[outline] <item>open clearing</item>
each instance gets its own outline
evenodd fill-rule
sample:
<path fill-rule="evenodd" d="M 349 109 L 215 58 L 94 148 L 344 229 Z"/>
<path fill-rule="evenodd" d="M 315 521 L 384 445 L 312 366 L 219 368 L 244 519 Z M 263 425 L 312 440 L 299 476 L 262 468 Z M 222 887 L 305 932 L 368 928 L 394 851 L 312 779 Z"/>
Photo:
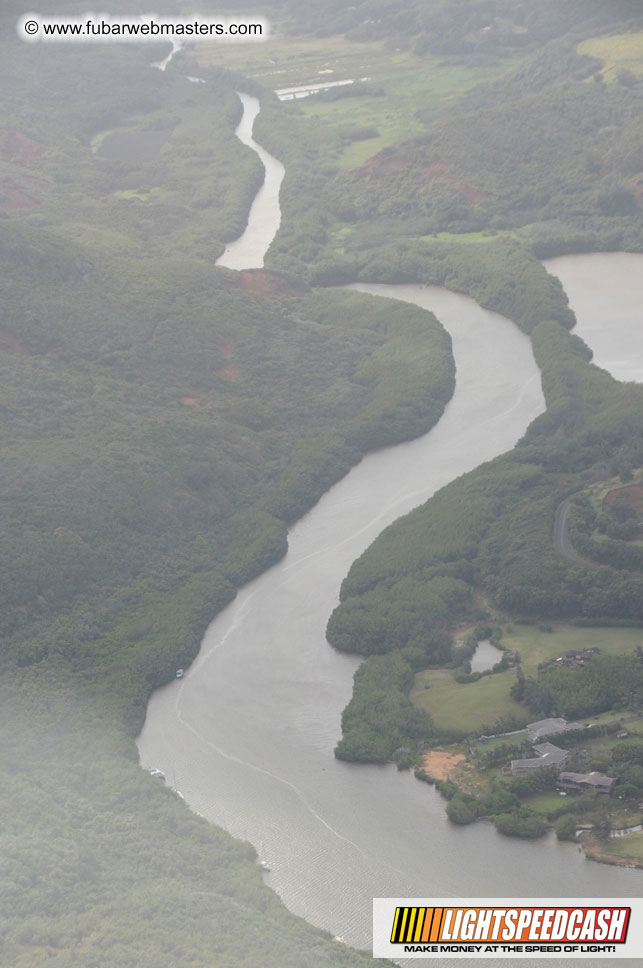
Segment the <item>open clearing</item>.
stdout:
<path fill-rule="evenodd" d="M 412 702 L 430 714 L 439 729 L 470 732 L 492 724 L 500 718 L 509 716 L 525 724 L 535 718 L 526 708 L 511 698 L 510 690 L 516 679 L 515 669 L 511 668 L 503 672 L 484 677 L 474 683 L 457 683 L 452 669 L 430 669 L 418 673 L 411 695 Z M 552 626 L 552 633 L 530 626 L 519 626 L 504 634 L 502 642 L 507 649 L 520 652 L 524 674 L 535 675 L 539 664 L 558 657 L 565 650 L 599 647 L 604 654 L 619 654 L 630 653 L 639 645 L 643 645 L 643 628 L 585 628 L 560 624 Z"/>
<path fill-rule="evenodd" d="M 456 753 L 450 753 L 442 751 L 428 751 L 422 758 L 422 764 L 424 769 L 429 775 L 435 779 L 443 780 L 448 779 L 453 775 L 458 772 L 460 766 L 466 759 L 464 754 Z"/>
<path fill-rule="evenodd" d="M 511 632 L 505 632 L 501 643 L 508 649 L 519 652 L 525 674 L 535 674 L 539 664 L 551 659 L 556 659 L 563 651 L 577 649 L 600 648 L 602 653 L 614 655 L 630 653 L 639 645 L 643 645 L 643 628 L 620 628 L 582 627 L 560 624 L 552 624 L 552 632 L 543 631 L 539 628 L 530 626 L 514 626 Z"/>
<path fill-rule="evenodd" d="M 599 36 L 585 40 L 577 48 L 579 53 L 595 57 L 603 62 L 602 75 L 608 82 L 615 81 L 620 71 L 627 70 L 638 76 L 643 76 L 643 31 L 624 34 Z"/>
<path fill-rule="evenodd" d="M 370 88 L 382 90 L 384 96 L 344 96 L 325 102 L 315 95 L 283 103 L 286 110 L 301 110 L 307 115 L 340 130 L 373 127 L 379 132 L 374 137 L 348 143 L 337 161 L 342 168 L 355 168 L 385 147 L 407 139 L 425 130 L 426 124 L 447 111 L 452 100 L 481 82 L 492 80 L 509 70 L 521 56 L 513 53 L 491 59 L 483 66 L 472 67 L 450 62 L 448 58 L 417 57 L 409 51 L 388 48 L 384 42 L 351 42 L 340 36 L 306 39 L 289 37 L 282 32 L 279 24 L 273 24 L 271 37 L 263 44 L 199 44 L 191 55 L 201 66 L 222 66 L 240 71 L 272 89 L 343 80 L 366 80 Z"/>
<path fill-rule="evenodd" d="M 643 832 L 635 832 L 624 837 L 612 838 L 601 843 L 601 848 L 602 852 L 616 857 L 629 858 L 633 858 L 640 862 L 643 862 Z"/>
<path fill-rule="evenodd" d="M 484 724 L 491 725 L 502 715 L 512 715 L 526 722 L 530 720 L 528 712 L 510 697 L 509 691 L 515 679 L 515 671 L 511 670 L 484 677 L 474 683 L 460 684 L 455 681 L 452 670 L 437 669 L 418 673 L 411 695 L 412 701 L 430 714 L 439 729 L 467 732 L 475 731 Z"/>

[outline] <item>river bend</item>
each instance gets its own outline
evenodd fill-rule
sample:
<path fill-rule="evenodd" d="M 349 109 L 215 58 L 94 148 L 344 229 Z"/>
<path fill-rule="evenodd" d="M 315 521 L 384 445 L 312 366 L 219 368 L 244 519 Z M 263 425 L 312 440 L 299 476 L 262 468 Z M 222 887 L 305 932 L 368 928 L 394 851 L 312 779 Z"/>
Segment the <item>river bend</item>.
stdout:
<path fill-rule="evenodd" d="M 359 947 L 371 947 L 371 902 L 374 896 L 441 896 L 626 897 L 640 893 L 640 873 L 589 863 L 575 848 L 558 844 L 553 836 L 536 843 L 504 838 L 485 822 L 458 829 L 448 822 L 440 795 L 392 766 L 355 766 L 335 760 L 333 753 L 358 660 L 330 649 L 324 635 L 327 620 L 338 600 L 339 587 L 351 564 L 386 525 L 419 504 L 456 477 L 512 447 L 544 406 L 539 377 L 528 340 L 510 321 L 482 309 L 470 299 L 437 288 L 414 285 L 361 285 L 353 287 L 373 297 L 395 297 L 435 312 L 452 337 L 457 370 L 456 391 L 437 427 L 419 439 L 367 456 L 290 530 L 288 556 L 244 589 L 209 626 L 198 657 L 183 679 L 167 685 L 152 696 L 138 744 L 142 766 L 162 769 L 194 811 L 254 844 L 271 871 L 265 877 L 293 911 Z"/>
<path fill-rule="evenodd" d="M 240 237 L 227 245 L 223 253 L 216 261 L 216 265 L 238 270 L 263 267 L 265 255 L 278 230 L 281 220 L 281 211 L 279 203 L 279 192 L 285 172 L 284 166 L 252 138 L 254 123 L 260 109 L 260 103 L 257 98 L 243 93 L 238 94 L 243 106 L 243 114 L 235 132 L 241 142 L 256 152 L 264 167 L 264 180 L 255 197 L 250 209 L 246 228 Z"/>

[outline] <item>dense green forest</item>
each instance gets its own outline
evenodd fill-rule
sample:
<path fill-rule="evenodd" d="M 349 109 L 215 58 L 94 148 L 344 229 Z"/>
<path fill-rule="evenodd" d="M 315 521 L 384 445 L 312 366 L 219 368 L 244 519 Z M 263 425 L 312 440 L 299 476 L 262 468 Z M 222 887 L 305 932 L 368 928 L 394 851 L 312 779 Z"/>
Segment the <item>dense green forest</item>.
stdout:
<path fill-rule="evenodd" d="M 383 3 L 379 0 L 364 0 L 347 6 L 336 0 L 320 0 L 303 6 L 291 0 L 283 0 L 283 6 L 293 19 L 293 29 L 304 32 L 309 31 L 319 36 L 341 33 L 358 40 L 386 39 L 398 46 L 411 43 L 419 53 L 429 51 L 444 54 L 472 54 L 480 51 L 539 45 L 580 26 L 594 27 L 638 16 L 641 12 L 635 0 L 614 0 L 608 7 L 600 0 L 568 0 L 563 8 L 554 0 L 542 0 L 537 5 L 524 0 L 433 0 L 412 0 L 402 8 L 397 3 Z"/>
<path fill-rule="evenodd" d="M 328 639 L 335 647 L 371 656 L 356 675 L 354 697 L 346 710 L 337 755 L 349 759 L 400 759 L 436 732 L 429 722 L 420 723 L 403 691 L 417 669 L 449 662 L 453 627 L 485 616 L 478 592 L 511 617 L 642 621 L 643 580 L 637 567 L 639 549 L 605 541 L 586 567 L 560 557 L 550 535 L 559 502 L 591 481 L 622 473 L 625 479 L 643 463 L 643 394 L 638 386 L 620 384 L 590 364 L 591 354 L 580 341 L 564 332 L 574 324 L 563 292 L 536 259 L 557 252 L 612 248 L 640 250 L 642 218 L 634 186 L 640 162 L 641 104 L 637 90 L 617 81 L 605 85 L 600 74 L 601 63 L 575 53 L 584 27 L 577 19 L 573 32 L 530 54 L 498 82 L 476 88 L 453 105 L 448 120 L 433 125 L 425 136 L 384 151 L 356 170 L 335 174 L 326 187 L 338 217 L 356 226 L 343 234 L 344 255 L 328 260 L 328 276 L 345 271 L 367 281 L 438 283 L 473 296 L 484 306 L 506 314 L 531 336 L 548 406 L 514 451 L 448 486 L 423 507 L 389 528 L 352 568 L 342 588 L 341 603 L 328 623 Z M 485 225 L 495 230 L 473 244 L 466 235 Z M 378 655 L 397 652 L 395 676 Z M 578 545 L 578 512 L 570 532 Z"/>
<path fill-rule="evenodd" d="M 514 692 L 535 714 L 547 716 L 555 709 L 570 719 L 599 714 L 616 707 L 637 709 L 643 707 L 643 666 L 641 654 L 624 656 L 598 656 L 581 669 L 567 668 L 556 668 L 554 663 L 544 664 L 535 678 L 529 677 L 515 683 Z"/>
<path fill-rule="evenodd" d="M 562 498 L 599 474 L 609 476 L 620 462 L 636 467 L 643 463 L 643 391 L 639 386 L 620 384 L 587 362 L 587 348 L 553 322 L 542 322 L 532 333 L 537 360 L 541 368 L 548 408 L 513 451 L 450 484 L 422 507 L 388 528 L 353 566 L 342 587 L 341 603 L 329 621 L 328 638 L 336 647 L 369 655 L 398 650 L 408 666 L 407 674 L 429 664 L 439 665 L 450 659 L 451 629 L 464 618 L 475 619 L 481 606 L 474 601 L 474 588 L 479 588 L 509 614 L 525 618 L 559 617 L 592 619 L 621 618 L 643 621 L 643 577 L 638 573 L 609 568 L 583 567 L 558 555 L 551 534 L 554 513 Z M 352 759 L 370 747 L 373 759 L 389 758 L 400 745 L 397 715 L 392 717 L 388 746 L 381 745 L 386 730 L 363 691 L 369 681 L 365 663 L 356 678 L 355 696 L 346 712 L 339 754 Z"/>
<path fill-rule="evenodd" d="M 371 961 L 289 914 L 261 879 L 254 852 L 190 813 L 176 796 L 138 768 L 134 742 L 150 693 L 194 657 L 206 624 L 242 584 L 284 553 L 287 527 L 368 450 L 421 434 L 437 420 L 453 389 L 453 363 L 446 333 L 425 311 L 328 288 L 352 280 L 437 282 L 510 316 L 533 339 L 549 407 L 513 453 L 463 478 L 387 533 L 351 571 L 328 633 L 334 645 L 371 656 L 357 671 L 355 697 L 346 711 L 340 756 L 382 761 L 432 735 L 432 722 L 407 699 L 417 668 L 449 660 L 452 625 L 477 613 L 476 586 L 515 614 L 641 618 L 642 578 L 630 570 L 575 566 L 555 555 L 548 532 L 556 504 L 599 474 L 643 465 L 639 388 L 621 386 L 589 364 L 586 348 L 567 333 L 574 321 L 560 286 L 537 261 L 550 252 L 611 247 L 641 249 L 638 184 L 640 96 L 626 77 L 608 85 L 596 60 L 577 53 L 577 43 L 598 31 L 631 29 L 639 6 L 624 0 L 532 5 L 518 0 L 470 0 L 399 5 L 276 4 L 270 11 L 290 32 L 341 33 L 403 49 L 472 75 L 467 88 L 416 106 L 421 135 L 383 151 L 354 171 L 341 166 L 346 145 L 372 137 L 373 127 L 318 120 L 233 71 L 198 65 L 206 84 L 188 84 L 183 53 L 164 74 L 148 67 L 168 46 L 24 45 L 15 38 L 13 19 L 24 8 L 12 1 L 3 7 L 0 76 L 7 93 L 0 132 L 0 253 L 4 310 L 0 333 L 3 421 L 3 516 L 0 560 L 3 766 L 0 960 L 8 966 L 276 966 L 359 965 Z M 282 226 L 262 274 L 213 269 L 214 259 L 242 229 L 262 172 L 255 155 L 234 137 L 240 85 L 263 98 L 256 137 L 286 163 Z M 386 102 L 386 85 L 353 91 L 355 104 Z M 502 78 L 475 88 L 481 65 Z M 84 12 L 79 0 L 59 5 L 59 14 Z M 493 234 L 474 246 L 465 236 L 483 229 Z M 110 10 L 132 14 L 123 1 Z"/>
<path fill-rule="evenodd" d="M 1 575 L 3 782 L 1 958 L 3 965 L 267 965 L 358 965 L 366 959 L 290 914 L 262 882 L 254 851 L 189 813 L 177 797 L 138 768 L 133 738 L 141 727 L 149 693 L 194 658 L 206 625 L 238 587 L 285 553 L 286 528 L 368 450 L 423 433 L 439 418 L 454 386 L 449 337 L 430 315 L 408 306 L 373 301 L 352 292 L 311 291 L 305 281 L 278 272 L 242 274 L 212 267 L 225 242 L 240 233 L 262 173 L 255 157 L 232 134 L 240 113 L 237 75 L 210 69 L 204 86 L 148 67 L 164 48 L 28 47 L 13 39 L 6 23 L 1 70 L 9 100 L 0 137 L 0 251 L 4 309 L 0 341 L 4 434 Z"/>
<path fill-rule="evenodd" d="M 609 36 L 639 35 L 641 23 L 638 4 L 566 3 L 564 15 L 555 17 L 541 5 L 510 3 L 552 24 L 552 37 L 504 58 L 497 52 L 434 55 L 429 59 L 437 79 L 433 87 L 419 88 L 408 104 L 408 126 L 420 131 L 414 137 L 395 141 L 356 166 L 341 163 L 347 140 L 377 143 L 377 127 L 391 124 L 386 109 L 389 95 L 404 89 L 404 82 L 384 73 L 367 84 L 342 87 L 329 94 L 350 104 L 362 125 L 347 126 L 351 111 L 341 111 L 336 124 L 329 112 L 291 102 L 285 110 L 268 104 L 257 125 L 264 143 L 288 162 L 282 202 L 289 217 L 270 251 L 271 264 L 294 271 L 322 285 L 340 284 L 355 276 L 366 260 L 398 241 L 412 259 L 419 240 L 448 242 L 493 241 L 495 235 L 526 246 L 541 259 L 571 251 L 643 250 L 639 159 L 642 151 L 640 80 L 631 70 L 617 69 L 606 77 L 604 60 L 583 52 L 585 38 L 601 38 L 607 57 L 619 47 Z M 500 72 L 498 78 L 463 91 L 448 79 L 464 64 Z M 422 72 L 422 59 L 392 52 L 393 62 L 409 70 L 408 89 Z M 463 21 L 461 5 L 421 4 L 425 14 L 438 6 L 460 26 Z M 294 127 L 307 132 L 304 141 L 292 137 Z M 476 258 L 468 244 L 466 258 Z M 303 189 L 312 182 L 314 192 Z"/>
<path fill-rule="evenodd" d="M 589 561 L 635 571 L 643 571 L 643 550 L 639 544 L 640 532 L 639 513 L 628 499 L 626 489 L 622 489 L 616 492 L 616 499 L 601 510 L 594 507 L 587 495 L 581 492 L 573 498 L 571 519 L 568 525 L 568 534 L 575 550 Z M 625 477 L 629 476 L 629 470 L 626 464 L 622 469 Z"/>

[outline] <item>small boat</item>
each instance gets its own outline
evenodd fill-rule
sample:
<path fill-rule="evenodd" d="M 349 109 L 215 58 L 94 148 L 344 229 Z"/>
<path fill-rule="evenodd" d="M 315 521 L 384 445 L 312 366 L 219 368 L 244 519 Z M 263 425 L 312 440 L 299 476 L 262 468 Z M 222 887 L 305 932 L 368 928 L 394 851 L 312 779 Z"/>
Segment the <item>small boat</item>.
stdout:
<path fill-rule="evenodd" d="M 259 865 L 262 871 L 266 872 L 270 872 L 271 870 L 270 866 L 268 864 L 265 860 L 259 860 Z"/>
<path fill-rule="evenodd" d="M 176 670 L 176 674 L 175 674 L 177 679 L 182 679 L 184 676 L 184 669 L 180 668 Z"/>
<path fill-rule="evenodd" d="M 165 780 L 166 776 L 164 772 L 158 769 L 152 769 L 149 771 L 151 776 Z"/>

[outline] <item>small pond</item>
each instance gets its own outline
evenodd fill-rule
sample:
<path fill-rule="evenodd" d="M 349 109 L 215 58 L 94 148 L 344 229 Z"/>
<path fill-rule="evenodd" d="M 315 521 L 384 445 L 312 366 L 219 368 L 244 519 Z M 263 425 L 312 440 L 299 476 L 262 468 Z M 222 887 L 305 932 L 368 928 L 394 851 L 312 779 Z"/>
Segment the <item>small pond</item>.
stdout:
<path fill-rule="evenodd" d="M 489 640 L 481 640 L 478 643 L 475 651 L 471 659 L 471 672 L 484 672 L 493 668 L 502 658 L 503 652 L 492 644 Z"/>

